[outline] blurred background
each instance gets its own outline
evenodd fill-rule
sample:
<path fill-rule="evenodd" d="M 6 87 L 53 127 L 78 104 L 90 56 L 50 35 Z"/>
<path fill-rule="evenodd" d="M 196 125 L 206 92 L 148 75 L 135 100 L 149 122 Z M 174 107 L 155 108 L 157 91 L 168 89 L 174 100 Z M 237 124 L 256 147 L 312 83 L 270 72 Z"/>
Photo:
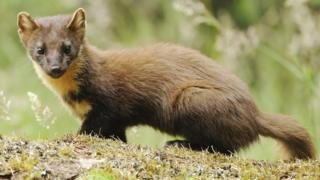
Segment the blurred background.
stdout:
<path fill-rule="evenodd" d="M 47 16 L 61 14 L 69 14 L 79 7 L 84 7 L 87 13 L 88 23 L 87 40 L 101 49 L 136 47 L 161 42 L 170 42 L 197 49 L 231 70 L 247 83 L 260 109 L 266 112 L 288 114 L 294 117 L 310 132 L 318 150 L 320 149 L 320 70 L 320 0 L 194 0 L 97 0 L 93 1 L 85 0 L 49 0 L 45 1 L 35 0 L 13 0 L 7 1 L 1 0 L 0 6 L 0 135 L 15 135 L 29 139 L 49 139 L 60 137 L 65 134 L 76 132 L 80 124 L 62 104 L 58 98 L 43 85 L 37 77 L 23 47 L 18 39 L 16 23 L 16 14 L 21 11 L 26 11 L 35 16 Z M 166 141 L 173 138 L 146 127 L 134 127 L 127 131 L 130 143 L 159 147 Z M 279 157 L 278 147 L 275 141 L 263 137 L 260 141 L 241 153 L 240 157 L 271 160 Z"/>

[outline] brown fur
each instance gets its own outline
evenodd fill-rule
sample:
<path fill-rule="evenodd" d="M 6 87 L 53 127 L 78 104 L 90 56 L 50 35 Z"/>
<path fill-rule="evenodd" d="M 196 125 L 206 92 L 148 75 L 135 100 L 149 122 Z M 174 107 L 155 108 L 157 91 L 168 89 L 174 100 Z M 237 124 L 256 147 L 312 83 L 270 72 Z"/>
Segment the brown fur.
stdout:
<path fill-rule="evenodd" d="M 85 12 L 80 8 L 72 16 L 59 16 L 43 18 L 34 20 L 28 13 L 19 13 L 18 18 L 19 34 L 33 61 L 39 77 L 59 95 L 83 121 L 80 133 L 93 133 L 105 137 L 114 136 L 126 142 L 125 129 L 130 126 L 143 124 L 173 135 L 179 135 L 184 137 L 187 141 L 173 141 L 168 144 L 187 145 L 194 149 L 201 149 L 210 147 L 215 151 L 229 154 L 247 146 L 258 139 L 259 134 L 277 139 L 285 145 L 292 158 L 306 159 L 315 157 L 315 150 L 308 134 L 302 127 L 289 117 L 277 115 L 266 115 L 258 110 L 246 86 L 241 80 L 207 57 L 194 50 L 170 44 L 159 44 L 142 48 L 111 51 L 101 51 L 91 46 L 84 40 L 85 26 Z M 59 66 L 64 73 L 53 76 L 51 71 L 52 63 Z M 60 52 L 66 43 L 71 43 L 71 53 Z M 39 55 L 35 49 L 39 45 L 47 48 L 44 55 Z"/>

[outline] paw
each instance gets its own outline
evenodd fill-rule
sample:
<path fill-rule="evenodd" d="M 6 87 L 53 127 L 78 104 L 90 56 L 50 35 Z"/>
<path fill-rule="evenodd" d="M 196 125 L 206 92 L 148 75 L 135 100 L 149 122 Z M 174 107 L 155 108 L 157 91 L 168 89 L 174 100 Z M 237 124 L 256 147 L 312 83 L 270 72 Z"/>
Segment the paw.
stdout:
<path fill-rule="evenodd" d="M 165 143 L 165 147 L 169 147 L 171 146 L 176 147 L 191 148 L 191 143 L 187 141 L 183 140 L 171 140 L 173 141 L 168 141 Z"/>

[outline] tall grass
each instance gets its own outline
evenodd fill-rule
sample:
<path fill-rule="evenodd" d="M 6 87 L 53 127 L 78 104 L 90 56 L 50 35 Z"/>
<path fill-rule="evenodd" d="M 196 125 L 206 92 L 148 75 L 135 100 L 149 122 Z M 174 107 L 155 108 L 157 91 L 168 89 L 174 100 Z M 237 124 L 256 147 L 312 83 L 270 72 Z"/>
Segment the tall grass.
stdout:
<path fill-rule="evenodd" d="M 260 109 L 266 112 L 288 114 L 296 118 L 311 134 L 319 150 L 320 146 L 320 112 L 320 100 L 319 96 L 320 88 L 319 68 L 320 36 L 318 32 L 320 28 L 320 16 L 312 4 L 316 1 L 298 0 L 289 0 L 281 2 L 270 1 L 267 7 L 260 11 L 246 27 L 239 25 L 238 19 L 234 18 L 234 14 L 246 14 L 242 16 L 246 18 L 249 9 L 263 1 L 257 1 L 253 4 L 246 0 L 242 0 L 236 5 L 239 10 L 235 13 L 232 8 L 212 8 L 207 5 L 209 1 L 183 0 L 142 0 L 130 1 L 126 0 L 110 1 L 56 1 L 52 0 L 44 1 L 33 0 L 27 1 L 0 1 L 0 89 L 4 91 L 0 96 L 0 134 L 15 134 L 29 138 L 52 138 L 63 134 L 76 132 L 79 124 L 54 95 L 45 88 L 37 78 L 16 33 L 16 14 L 22 10 L 38 16 L 69 13 L 80 6 L 86 9 L 88 16 L 88 41 L 103 49 L 141 46 L 158 42 L 172 42 L 197 49 L 230 69 L 248 84 Z M 127 131 L 129 142 L 155 146 L 159 146 L 172 137 L 166 136 L 149 128 L 135 128 Z M 274 149 L 275 142 L 268 139 L 263 139 L 260 143 L 253 146 L 240 155 L 246 157 L 264 159 L 272 159 L 276 157 Z M 29 91 L 34 92 L 42 102 L 41 108 L 32 109 L 27 95 Z M 51 107 L 52 114 L 47 111 L 46 106 Z"/>

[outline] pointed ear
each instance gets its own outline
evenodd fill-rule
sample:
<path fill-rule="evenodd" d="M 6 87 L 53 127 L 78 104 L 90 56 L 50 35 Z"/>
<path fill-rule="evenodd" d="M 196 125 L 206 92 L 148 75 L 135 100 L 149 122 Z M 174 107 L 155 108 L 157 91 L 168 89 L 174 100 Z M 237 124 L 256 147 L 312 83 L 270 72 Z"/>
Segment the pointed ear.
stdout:
<path fill-rule="evenodd" d="M 20 12 L 17 16 L 17 24 L 19 29 L 18 30 L 18 31 L 20 38 L 23 42 L 24 43 L 26 43 L 28 40 L 33 31 L 40 27 L 39 26 L 29 14 L 25 12 Z"/>
<path fill-rule="evenodd" d="M 67 28 L 71 31 L 72 31 L 82 40 L 84 37 L 85 33 L 86 21 L 86 17 L 85 12 L 83 8 L 78 8 L 74 13 L 70 21 L 67 26 Z"/>

